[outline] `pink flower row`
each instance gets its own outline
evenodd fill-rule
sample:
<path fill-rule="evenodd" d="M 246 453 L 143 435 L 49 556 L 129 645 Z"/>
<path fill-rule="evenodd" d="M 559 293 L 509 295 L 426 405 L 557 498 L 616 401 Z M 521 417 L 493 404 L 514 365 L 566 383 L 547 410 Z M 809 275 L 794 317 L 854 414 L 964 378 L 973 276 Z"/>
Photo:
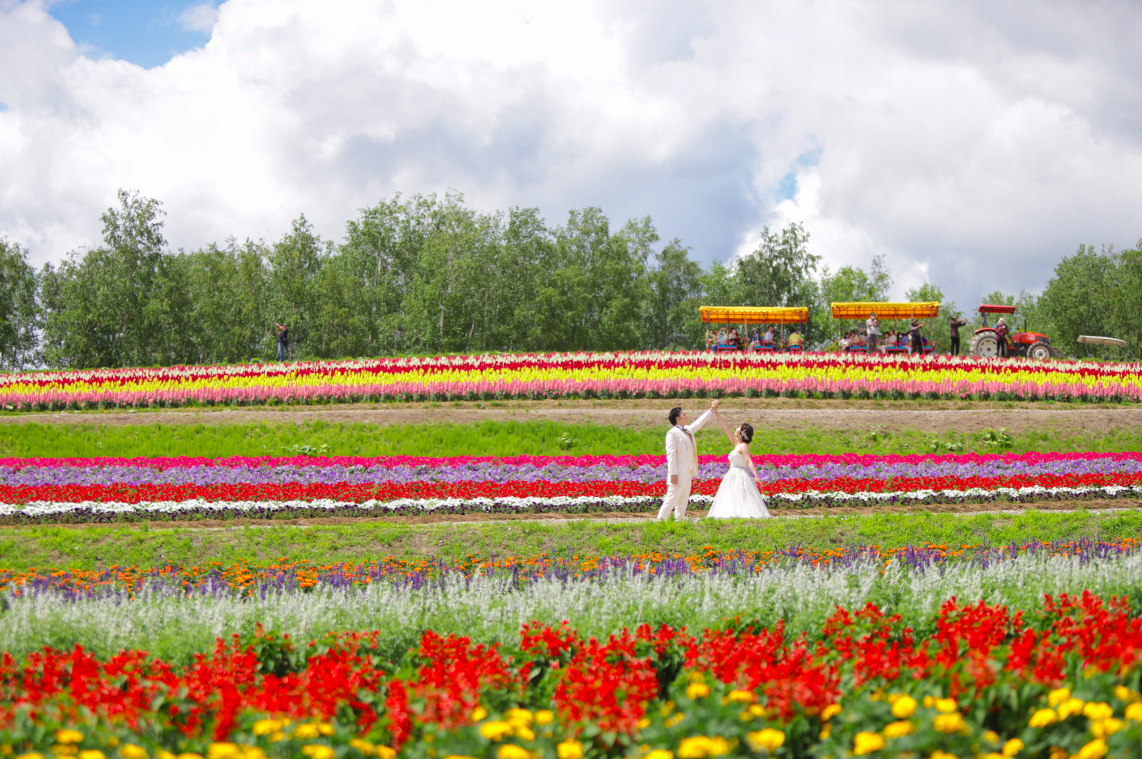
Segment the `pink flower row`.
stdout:
<path fill-rule="evenodd" d="M 403 456 L 377 457 L 305 456 L 283 457 L 234 457 L 218 458 L 192 457 L 0 458 L 0 468 L 10 469 L 68 467 L 147 467 L 161 470 L 194 467 L 457 467 L 483 464 L 544 467 L 553 465 L 563 467 L 598 467 L 627 468 L 662 465 L 664 455 L 636 455 L 632 456 L 521 456 L 510 457 L 472 456 L 436 458 Z M 984 464 L 995 461 L 1033 465 L 1048 462 L 1101 459 L 1142 461 L 1142 452 L 1111 453 L 1088 452 L 1068 453 L 1046 453 L 1030 452 L 1019 454 L 1009 452 L 1000 454 L 935 454 L 874 456 L 853 454 L 833 455 L 759 455 L 752 457 L 758 466 L 783 467 L 820 466 L 841 464 L 867 466 L 925 463 Z M 720 463 L 725 459 L 720 455 L 704 455 L 699 457 L 702 464 Z"/>

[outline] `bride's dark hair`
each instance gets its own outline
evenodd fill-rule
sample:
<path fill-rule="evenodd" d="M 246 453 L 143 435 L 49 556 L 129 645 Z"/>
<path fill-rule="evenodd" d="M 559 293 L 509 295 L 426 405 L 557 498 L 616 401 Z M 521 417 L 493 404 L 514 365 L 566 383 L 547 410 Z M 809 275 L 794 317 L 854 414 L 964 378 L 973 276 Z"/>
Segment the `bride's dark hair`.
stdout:
<path fill-rule="evenodd" d="M 751 425 L 747 423 L 740 424 L 740 432 L 743 442 L 749 444 L 752 439 L 754 431 Z"/>

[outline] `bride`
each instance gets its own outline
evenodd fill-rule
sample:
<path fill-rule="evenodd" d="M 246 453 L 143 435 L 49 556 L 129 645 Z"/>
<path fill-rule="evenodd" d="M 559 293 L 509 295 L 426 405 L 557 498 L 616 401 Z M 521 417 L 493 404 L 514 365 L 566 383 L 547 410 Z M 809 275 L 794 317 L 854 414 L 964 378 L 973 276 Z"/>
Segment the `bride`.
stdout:
<path fill-rule="evenodd" d="M 770 518 L 769 514 L 758 488 L 760 481 L 750 456 L 749 445 L 753 436 L 753 426 L 744 423 L 732 431 L 715 408 L 715 417 L 735 447 L 729 455 L 730 469 L 722 480 L 707 516 L 716 519 L 739 518 Z"/>

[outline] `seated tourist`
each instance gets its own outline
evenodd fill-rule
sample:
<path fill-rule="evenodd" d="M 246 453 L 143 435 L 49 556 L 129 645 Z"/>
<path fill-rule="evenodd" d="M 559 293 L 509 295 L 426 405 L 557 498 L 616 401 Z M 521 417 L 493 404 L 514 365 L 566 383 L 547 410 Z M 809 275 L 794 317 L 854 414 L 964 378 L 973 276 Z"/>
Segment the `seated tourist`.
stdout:
<path fill-rule="evenodd" d="M 763 337 L 763 343 L 772 343 L 774 338 L 772 326 L 767 326 L 766 331 Z"/>
<path fill-rule="evenodd" d="M 790 348 L 800 348 L 802 345 L 802 337 L 796 327 L 789 336 L 788 343 Z"/>
<path fill-rule="evenodd" d="M 761 338 L 759 330 L 756 329 L 752 330 L 750 336 L 749 349 L 752 350 L 760 346 L 761 344 Z"/>
<path fill-rule="evenodd" d="M 720 329 L 717 336 L 716 347 L 726 347 L 728 344 L 728 337 L 726 332 L 724 329 Z"/>
<path fill-rule="evenodd" d="M 895 332 L 891 329 L 889 329 L 884 337 L 883 343 L 885 348 L 895 348 L 897 344 L 897 338 Z"/>

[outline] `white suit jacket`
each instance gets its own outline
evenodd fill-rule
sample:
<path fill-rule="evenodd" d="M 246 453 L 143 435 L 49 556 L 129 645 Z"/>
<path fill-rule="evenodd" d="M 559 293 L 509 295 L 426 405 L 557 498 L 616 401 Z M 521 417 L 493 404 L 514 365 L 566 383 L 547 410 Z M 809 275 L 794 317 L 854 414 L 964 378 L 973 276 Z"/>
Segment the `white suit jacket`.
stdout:
<path fill-rule="evenodd" d="M 693 434 L 708 422 L 712 412 L 708 410 L 689 426 L 683 427 L 679 425 L 674 426 L 666 433 L 665 444 L 668 472 L 668 476 L 679 475 L 691 479 L 698 474 L 698 458 Z"/>

